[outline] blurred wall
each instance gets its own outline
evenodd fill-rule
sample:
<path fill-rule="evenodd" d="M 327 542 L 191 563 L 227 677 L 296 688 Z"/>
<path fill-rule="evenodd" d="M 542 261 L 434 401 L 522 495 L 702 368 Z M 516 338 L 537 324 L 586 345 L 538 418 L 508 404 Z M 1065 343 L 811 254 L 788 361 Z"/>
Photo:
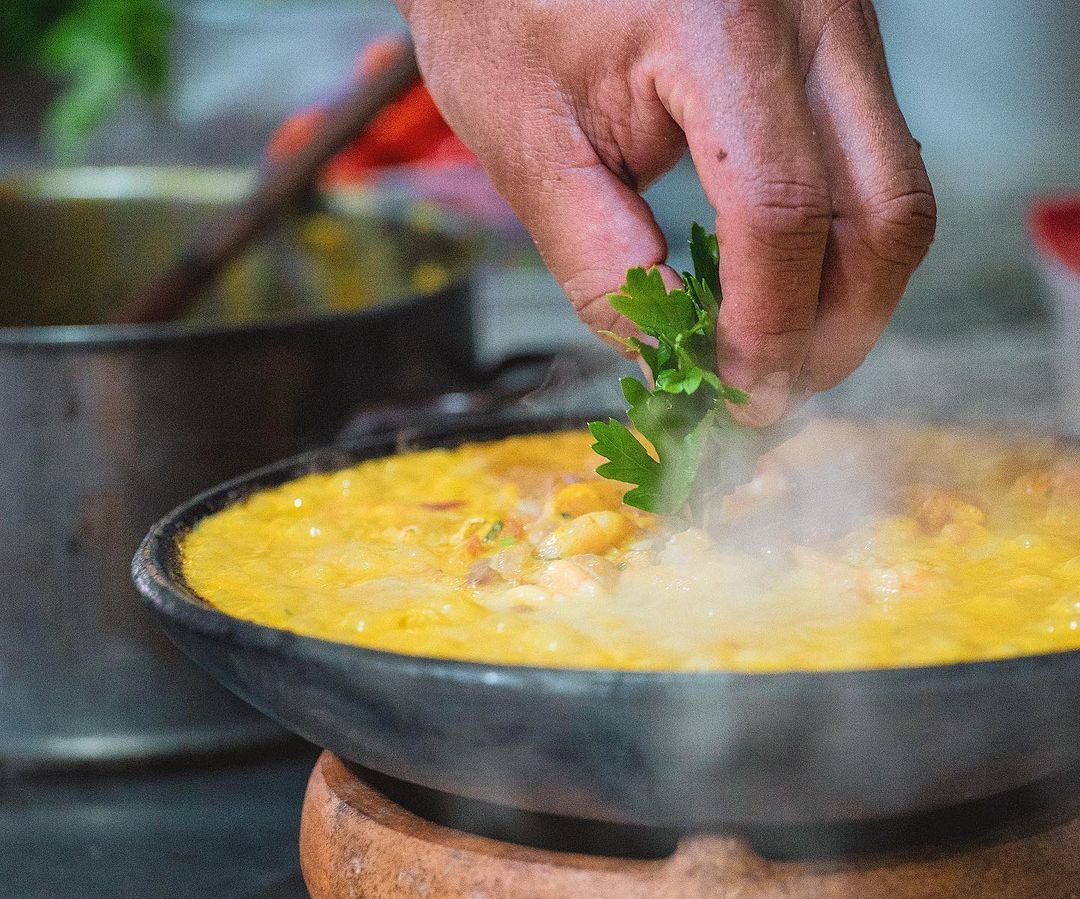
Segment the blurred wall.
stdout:
<path fill-rule="evenodd" d="M 348 81 L 359 47 L 375 35 L 404 27 L 391 0 L 170 0 L 176 16 L 169 88 L 161 104 L 151 105 L 134 96 L 112 115 L 92 141 L 87 154 L 88 163 L 193 163 L 249 166 L 257 159 L 266 138 L 286 114 L 330 96 Z M 0 70 L 0 167 L 9 169 L 46 160 L 45 150 L 32 139 L 51 86 L 46 81 Z"/>
<path fill-rule="evenodd" d="M 968 330 L 983 326 L 1022 321 L 1041 314 L 1040 290 L 1029 258 L 1022 212 L 1027 199 L 1038 192 L 1071 186 L 1080 190 L 1080 0 L 876 0 L 895 89 L 912 132 L 920 142 L 939 202 L 939 229 L 933 251 L 915 277 L 897 314 L 895 326 L 910 331 Z M 692 217 L 707 221 L 711 214 L 686 165 L 649 192 L 674 247 L 684 241 L 685 222 Z"/>
<path fill-rule="evenodd" d="M 169 154 L 211 163 L 250 164 L 260 151 L 266 137 L 287 113 L 329 97 L 349 80 L 359 47 L 378 34 L 404 27 L 393 3 L 360 0 L 200 0 L 180 4 L 176 40 L 176 60 L 171 104 L 174 123 L 183 138 L 178 148 L 172 147 Z"/>
<path fill-rule="evenodd" d="M 1041 313 L 1023 230 L 1022 211 L 1025 199 L 1042 190 L 1080 184 L 1080 0 L 877 0 L 896 89 L 912 130 L 921 142 L 941 206 L 938 240 L 927 262 L 916 276 L 895 322 L 899 329 L 936 332 L 1031 319 Z M 178 23 L 173 81 L 165 110 L 155 111 L 134 100 L 117 114 L 92 145 L 92 162 L 196 162 L 247 165 L 257 158 L 265 137 L 286 113 L 335 91 L 349 75 L 357 47 L 373 35 L 400 25 L 390 0 L 177 0 Z M 678 256 L 688 221 L 712 219 L 689 165 L 684 163 L 648 193 Z M 0 142 L 0 166 L 11 167 L 42 159 L 30 137 L 40 97 L 27 90 L 26 111 L 9 112 L 19 99 L 8 94 Z"/>
<path fill-rule="evenodd" d="M 924 155 L 939 197 L 940 220 L 937 244 L 912 286 L 901 322 L 941 322 L 957 327 L 1019 316 L 1030 309 L 1035 288 L 1022 221 L 1023 204 L 1035 193 L 1069 187 L 1080 189 L 1080 2 L 1076 0 L 880 0 L 879 9 L 897 93 L 913 132 L 924 144 Z"/>

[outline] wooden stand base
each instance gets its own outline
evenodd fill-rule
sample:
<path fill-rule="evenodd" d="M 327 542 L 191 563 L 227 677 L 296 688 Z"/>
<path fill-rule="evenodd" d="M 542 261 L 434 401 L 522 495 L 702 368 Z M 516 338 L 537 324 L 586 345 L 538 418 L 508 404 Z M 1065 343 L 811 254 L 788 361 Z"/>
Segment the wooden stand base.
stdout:
<path fill-rule="evenodd" d="M 1034 836 L 933 859 L 876 859 L 854 862 L 771 862 L 758 857 L 737 839 L 710 835 L 685 837 L 671 856 L 655 860 L 618 859 L 528 848 L 443 827 L 410 813 L 359 778 L 331 753 L 324 753 L 314 769 L 304 802 L 300 846 L 303 873 L 313 899 L 395 899 L 414 896 L 426 899 L 1080 899 L 1080 820 Z"/>

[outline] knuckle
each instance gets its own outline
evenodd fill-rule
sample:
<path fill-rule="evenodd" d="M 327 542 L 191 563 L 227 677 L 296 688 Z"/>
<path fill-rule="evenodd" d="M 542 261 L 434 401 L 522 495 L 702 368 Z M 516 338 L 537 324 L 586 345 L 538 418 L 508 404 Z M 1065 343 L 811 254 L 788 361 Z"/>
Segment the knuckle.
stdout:
<path fill-rule="evenodd" d="M 781 6 L 774 0 L 723 0 L 718 6 L 724 24 L 727 30 L 736 29 L 741 30 L 745 28 L 772 30 Z"/>
<path fill-rule="evenodd" d="M 874 19 L 872 4 L 867 0 L 828 0 L 821 4 L 818 28 L 818 41 L 823 40 L 830 31 L 838 28 L 849 33 L 853 30 L 871 35 L 876 31 L 872 26 Z"/>
<path fill-rule="evenodd" d="M 779 34 L 791 27 L 793 16 L 792 10 L 793 4 L 776 0 L 720 0 L 711 7 L 716 16 L 714 22 L 719 34 L 737 55 L 757 59 L 775 50 Z M 683 26 L 684 35 L 692 44 L 701 40 L 699 30 L 694 30 L 694 19 Z"/>
<path fill-rule="evenodd" d="M 937 215 L 936 202 L 928 181 L 923 173 L 869 199 L 866 206 L 862 231 L 864 241 L 873 254 L 883 260 L 901 266 L 913 266 L 918 264 L 927 253 L 935 235 Z"/>
<path fill-rule="evenodd" d="M 751 186 L 746 218 L 748 233 L 755 242 L 781 260 L 796 261 L 821 249 L 831 225 L 832 209 L 829 191 L 823 182 L 811 179 L 761 179 Z"/>

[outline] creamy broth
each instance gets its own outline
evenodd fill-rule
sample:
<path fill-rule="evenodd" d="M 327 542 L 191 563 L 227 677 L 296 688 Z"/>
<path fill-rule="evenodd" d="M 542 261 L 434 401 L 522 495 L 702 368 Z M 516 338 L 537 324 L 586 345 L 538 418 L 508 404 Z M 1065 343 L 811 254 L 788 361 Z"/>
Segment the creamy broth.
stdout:
<path fill-rule="evenodd" d="M 678 518 L 661 518 L 621 504 L 625 486 L 598 478 L 590 436 L 585 431 L 537 435 L 389 456 L 329 474 L 315 474 L 256 494 L 202 521 L 182 543 L 184 574 L 194 590 L 229 615 L 319 638 L 418 655 L 558 667 L 747 672 L 895 667 L 986 659 L 1080 648 L 1080 453 L 1049 440 L 1000 438 L 977 432 L 919 430 L 819 422 L 760 462 L 755 480 L 728 497 L 704 530 Z"/>

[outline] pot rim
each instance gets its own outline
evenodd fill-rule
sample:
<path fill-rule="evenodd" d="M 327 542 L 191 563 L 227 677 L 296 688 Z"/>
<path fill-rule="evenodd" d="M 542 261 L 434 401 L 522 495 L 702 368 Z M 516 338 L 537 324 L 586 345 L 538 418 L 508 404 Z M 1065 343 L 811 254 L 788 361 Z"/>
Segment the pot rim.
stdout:
<path fill-rule="evenodd" d="M 363 461 L 396 454 L 406 434 L 409 448 L 455 445 L 468 440 L 489 440 L 519 434 L 541 433 L 579 426 L 582 421 L 607 417 L 612 411 L 594 410 L 593 414 L 571 412 L 533 417 L 509 418 L 491 414 L 467 415 L 453 422 L 423 421 L 400 431 L 369 435 L 354 441 L 312 449 L 243 474 L 201 492 L 163 516 L 148 532 L 131 561 L 131 576 L 144 604 L 171 623 L 207 637 L 248 648 L 288 652 L 288 647 L 303 645 L 334 658 L 367 660 L 404 669 L 430 668 L 450 680 L 515 683 L 532 678 L 575 692 L 606 691 L 615 686 L 649 687 L 659 685 L 707 689 L 759 688 L 764 684 L 800 689 L 828 684 L 832 689 L 891 692 L 899 686 L 928 688 L 953 687 L 985 678 L 1030 676 L 1037 669 L 1077 671 L 1080 664 L 1080 649 L 1054 650 L 1022 655 L 880 668 L 865 667 L 819 670 L 797 668 L 774 671 L 742 671 L 735 669 L 711 669 L 699 671 L 590 668 L 509 663 L 414 654 L 316 637 L 252 621 L 221 611 L 189 585 L 180 570 L 178 550 L 181 540 L 198 522 L 260 491 L 314 473 L 333 472 Z"/>
<path fill-rule="evenodd" d="M 198 340 L 212 340 L 290 332 L 311 327 L 328 327 L 341 322 L 370 319 L 426 304 L 438 296 L 467 289 L 479 257 L 479 238 L 469 234 L 463 222 L 440 209 L 434 229 L 462 253 L 462 265 L 454 267 L 447 282 L 435 290 L 415 291 L 384 300 L 363 309 L 306 313 L 294 316 L 267 317 L 246 322 L 180 321 L 145 324 L 94 323 L 71 325 L 0 326 L 0 350 L 115 349 Z M 223 207 L 244 199 L 256 180 L 255 169 L 189 166 L 88 166 L 84 167 L 27 169 L 0 178 L 0 198 L 35 198 L 43 200 L 169 200 Z M 393 224 L 418 233 L 421 229 L 407 217 L 417 207 L 403 198 L 387 197 L 370 188 L 356 186 L 319 191 L 333 212 Z"/>

